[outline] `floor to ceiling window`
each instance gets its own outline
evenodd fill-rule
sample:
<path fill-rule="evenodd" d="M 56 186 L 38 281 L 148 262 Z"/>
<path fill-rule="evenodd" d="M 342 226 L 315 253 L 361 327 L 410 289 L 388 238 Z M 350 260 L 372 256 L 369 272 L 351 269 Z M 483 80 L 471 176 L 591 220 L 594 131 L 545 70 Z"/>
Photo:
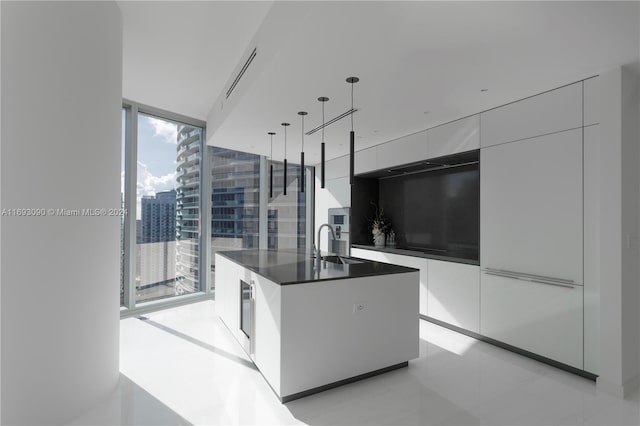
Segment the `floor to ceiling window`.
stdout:
<path fill-rule="evenodd" d="M 121 193 L 126 214 L 122 218 L 121 306 L 132 310 L 144 303 L 199 292 L 201 281 L 200 243 L 201 185 L 201 154 L 204 141 L 204 122 L 126 101 L 123 105 L 123 159 Z"/>
<path fill-rule="evenodd" d="M 157 117 L 140 113 L 138 117 L 137 159 L 136 226 L 136 303 L 199 291 L 199 249 L 200 187 L 200 173 L 202 129 Z"/>
<path fill-rule="evenodd" d="M 215 253 L 222 250 L 259 248 L 266 249 L 304 249 L 309 241 L 312 179 L 307 179 L 307 191 L 301 192 L 299 186 L 299 165 L 288 164 L 287 195 L 283 194 L 282 163 L 274 163 L 274 197 L 268 198 L 268 162 L 264 156 L 205 145 L 204 122 L 125 100 L 122 112 L 122 140 L 121 197 L 125 213 L 121 223 L 121 258 L 120 303 L 124 311 L 131 312 L 146 308 L 149 304 L 162 306 L 168 303 L 180 303 L 183 298 L 212 296 L 215 288 Z M 310 174 L 313 168 L 308 167 L 305 173 Z"/>

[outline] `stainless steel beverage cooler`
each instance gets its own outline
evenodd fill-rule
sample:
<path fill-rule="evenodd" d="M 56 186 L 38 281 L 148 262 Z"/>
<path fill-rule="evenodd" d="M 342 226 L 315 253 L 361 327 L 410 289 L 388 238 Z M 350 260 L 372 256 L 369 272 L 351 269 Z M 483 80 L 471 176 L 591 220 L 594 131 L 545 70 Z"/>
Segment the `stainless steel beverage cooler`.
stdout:
<path fill-rule="evenodd" d="M 328 233 L 329 251 L 333 253 L 346 256 L 350 255 L 350 208 L 330 208 L 328 211 L 328 216 L 329 224 L 335 229 L 335 240 L 329 230 Z"/>

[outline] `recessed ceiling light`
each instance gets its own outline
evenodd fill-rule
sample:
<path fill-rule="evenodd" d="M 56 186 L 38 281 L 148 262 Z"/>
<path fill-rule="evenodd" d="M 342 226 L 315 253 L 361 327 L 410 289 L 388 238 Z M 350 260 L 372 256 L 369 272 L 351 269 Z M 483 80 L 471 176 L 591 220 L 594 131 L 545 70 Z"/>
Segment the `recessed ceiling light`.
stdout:
<path fill-rule="evenodd" d="M 480 90 L 482 91 L 480 92 L 486 92 L 489 90 L 485 88 Z"/>

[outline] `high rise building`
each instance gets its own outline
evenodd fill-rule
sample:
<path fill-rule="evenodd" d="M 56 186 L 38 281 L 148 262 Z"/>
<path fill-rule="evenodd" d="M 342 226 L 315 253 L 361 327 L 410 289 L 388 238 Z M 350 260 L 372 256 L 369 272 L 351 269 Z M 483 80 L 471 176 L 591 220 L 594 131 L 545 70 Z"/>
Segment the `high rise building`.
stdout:
<path fill-rule="evenodd" d="M 143 196 L 141 200 L 142 241 L 142 243 L 152 243 L 170 241 L 176 240 L 176 190 L 171 190 L 157 193 L 155 196 Z"/>
<path fill-rule="evenodd" d="M 175 222 L 176 230 L 176 293 L 181 294 L 199 290 L 199 236 L 200 198 L 200 174 L 202 135 L 202 129 L 186 125 L 178 125 L 177 132 L 177 199 Z"/>
<path fill-rule="evenodd" d="M 260 159 L 258 155 L 212 146 L 211 151 L 212 185 L 212 216 L 211 227 L 213 247 L 257 248 L 259 231 L 259 181 Z"/>

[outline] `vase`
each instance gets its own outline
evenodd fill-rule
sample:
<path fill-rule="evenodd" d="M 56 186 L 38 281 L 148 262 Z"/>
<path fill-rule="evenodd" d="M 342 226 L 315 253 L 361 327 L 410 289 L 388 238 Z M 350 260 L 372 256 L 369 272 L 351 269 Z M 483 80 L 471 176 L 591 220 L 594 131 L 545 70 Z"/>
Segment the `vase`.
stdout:
<path fill-rule="evenodd" d="M 385 243 L 385 238 L 384 234 L 373 235 L 374 242 L 374 246 L 377 247 L 384 247 Z"/>

